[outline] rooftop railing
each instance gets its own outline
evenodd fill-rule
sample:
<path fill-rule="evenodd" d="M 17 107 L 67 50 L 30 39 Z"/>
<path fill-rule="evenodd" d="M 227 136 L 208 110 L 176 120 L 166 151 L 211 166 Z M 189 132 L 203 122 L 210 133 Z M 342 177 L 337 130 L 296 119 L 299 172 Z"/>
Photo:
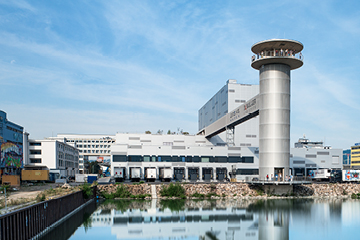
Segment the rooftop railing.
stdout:
<path fill-rule="evenodd" d="M 301 52 L 295 53 L 294 51 L 290 50 L 285 50 L 279 49 L 281 50 L 277 50 L 263 51 L 252 56 L 251 61 L 252 62 L 253 62 L 260 59 L 271 58 L 294 58 L 303 61 L 304 59 L 304 57 Z"/>

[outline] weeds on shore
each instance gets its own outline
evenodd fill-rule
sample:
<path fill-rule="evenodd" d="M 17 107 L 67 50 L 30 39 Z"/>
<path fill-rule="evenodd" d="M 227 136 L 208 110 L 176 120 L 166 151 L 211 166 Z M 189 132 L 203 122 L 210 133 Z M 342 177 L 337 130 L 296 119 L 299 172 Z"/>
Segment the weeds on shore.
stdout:
<path fill-rule="evenodd" d="M 176 183 L 174 184 L 172 183 L 171 182 L 167 188 L 165 185 L 163 185 L 161 190 L 160 191 L 160 195 L 164 197 L 175 197 L 185 199 L 186 197 L 186 192 L 183 186 L 180 185 L 182 184 Z"/>
<path fill-rule="evenodd" d="M 360 193 L 355 194 L 354 192 L 351 196 L 352 199 L 360 199 Z"/>
<path fill-rule="evenodd" d="M 91 186 L 91 185 L 92 184 L 86 183 L 82 185 L 81 184 L 80 188 L 82 192 L 85 199 L 91 198 L 89 197 L 93 195 L 93 190 Z"/>

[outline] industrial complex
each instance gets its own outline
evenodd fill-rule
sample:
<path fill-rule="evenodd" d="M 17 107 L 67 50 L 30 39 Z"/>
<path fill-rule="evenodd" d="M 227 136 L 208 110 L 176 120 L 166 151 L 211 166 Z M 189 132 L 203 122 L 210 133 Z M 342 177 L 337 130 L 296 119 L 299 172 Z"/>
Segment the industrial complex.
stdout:
<path fill-rule="evenodd" d="M 1 175 L 20 175 L 20 169 L 44 169 L 59 173 L 60 176 L 73 176 L 79 173 L 86 173 L 85 162 L 97 161 L 108 166 L 114 181 L 196 181 L 213 182 L 233 179 L 237 181 L 264 180 L 288 181 L 290 177 L 314 175 L 314 171 L 320 170 L 327 171 L 343 169 L 343 150 L 325 146 L 320 142 L 312 142 L 304 136 L 295 143 L 290 143 L 290 71 L 302 67 L 304 58 L 302 54 L 303 45 L 297 41 L 285 39 L 273 39 L 257 43 L 252 46 L 251 66 L 259 72 L 259 85 L 239 83 L 231 78 L 198 110 L 198 132 L 194 135 L 182 134 L 145 134 L 118 133 L 110 135 L 102 134 L 61 134 L 41 140 L 29 139 L 29 133 L 25 132 L 22 127 L 7 120 L 6 113 L 0 110 Z M 359 146 L 353 146 L 347 155 L 345 166 L 356 168 L 360 161 L 355 160 L 360 156 Z M 353 162 L 348 161 L 353 154 Z"/>

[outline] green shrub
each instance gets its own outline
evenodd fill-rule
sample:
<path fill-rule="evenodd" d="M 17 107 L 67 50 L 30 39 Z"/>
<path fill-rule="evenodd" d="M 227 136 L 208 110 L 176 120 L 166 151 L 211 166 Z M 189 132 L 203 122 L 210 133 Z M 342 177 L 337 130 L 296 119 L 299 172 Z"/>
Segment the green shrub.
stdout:
<path fill-rule="evenodd" d="M 215 194 L 217 193 L 211 192 L 207 194 L 206 195 L 207 198 L 211 198 L 212 196 L 216 197 L 220 195 Z M 203 195 L 203 194 L 202 193 L 202 195 Z"/>
<path fill-rule="evenodd" d="M 44 193 L 39 193 L 41 194 L 38 194 L 36 198 L 37 202 L 41 202 L 46 200 L 46 197 Z"/>
<path fill-rule="evenodd" d="M 84 183 L 86 184 L 80 185 L 80 188 L 82 192 L 85 199 L 88 199 L 91 195 L 92 197 L 93 191 L 93 190 L 91 186 L 92 185 L 88 183 Z"/>
<path fill-rule="evenodd" d="M 261 187 L 256 188 L 255 190 L 257 194 L 258 195 L 262 196 L 265 192 L 264 191 Z"/>
<path fill-rule="evenodd" d="M 160 195 L 164 197 L 176 197 L 181 198 L 184 196 L 185 196 L 186 191 L 185 190 L 181 185 L 182 184 L 177 183 L 173 184 L 174 183 L 170 183 L 167 187 L 164 185 L 163 185 L 161 190 L 160 191 Z"/>
<path fill-rule="evenodd" d="M 236 197 L 237 196 L 236 192 L 234 195 L 233 193 L 233 197 Z"/>
<path fill-rule="evenodd" d="M 195 192 L 195 193 L 191 195 L 191 197 L 198 198 L 203 198 L 206 196 L 203 194 L 201 194 L 197 192 Z"/>

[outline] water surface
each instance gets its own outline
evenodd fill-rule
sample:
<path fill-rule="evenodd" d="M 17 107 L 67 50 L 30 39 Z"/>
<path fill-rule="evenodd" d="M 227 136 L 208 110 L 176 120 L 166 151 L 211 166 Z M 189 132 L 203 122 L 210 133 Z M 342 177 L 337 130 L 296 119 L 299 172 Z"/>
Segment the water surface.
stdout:
<path fill-rule="evenodd" d="M 272 239 L 276 240 L 319 239 L 335 240 L 348 238 L 353 239 L 359 239 L 360 219 L 360 201 L 355 200 L 286 199 L 288 200 L 261 200 L 229 201 L 221 200 L 211 201 L 207 200 L 199 201 L 172 200 L 160 201 L 133 201 L 129 200 L 107 201 L 99 205 L 97 209 L 90 215 L 88 214 L 84 221 L 76 230 L 69 239 L 73 240 L 84 239 L 134 239 L 138 240 L 149 239 L 153 240 L 162 239 L 180 239 L 213 240 L 258 239 L 263 240 Z"/>

